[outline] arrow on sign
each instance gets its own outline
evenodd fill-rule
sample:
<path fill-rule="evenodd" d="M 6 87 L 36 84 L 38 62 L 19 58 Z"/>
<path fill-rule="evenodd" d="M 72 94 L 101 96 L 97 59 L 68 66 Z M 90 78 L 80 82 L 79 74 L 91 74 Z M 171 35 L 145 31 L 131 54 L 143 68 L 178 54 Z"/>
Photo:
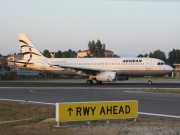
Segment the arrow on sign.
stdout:
<path fill-rule="evenodd" d="M 74 110 L 71 108 L 70 108 L 66 111 L 69 111 L 69 116 L 71 116 L 71 112 Z"/>

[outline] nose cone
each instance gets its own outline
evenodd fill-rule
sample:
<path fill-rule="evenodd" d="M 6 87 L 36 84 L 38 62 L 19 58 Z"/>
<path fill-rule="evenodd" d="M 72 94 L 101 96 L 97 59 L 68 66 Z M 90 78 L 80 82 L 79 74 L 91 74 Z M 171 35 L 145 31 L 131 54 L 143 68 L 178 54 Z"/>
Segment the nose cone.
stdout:
<path fill-rule="evenodd" d="M 167 70 L 168 70 L 170 74 L 174 69 L 170 66 L 168 66 Z"/>
<path fill-rule="evenodd" d="M 170 70 L 173 71 L 174 70 L 170 65 Z"/>

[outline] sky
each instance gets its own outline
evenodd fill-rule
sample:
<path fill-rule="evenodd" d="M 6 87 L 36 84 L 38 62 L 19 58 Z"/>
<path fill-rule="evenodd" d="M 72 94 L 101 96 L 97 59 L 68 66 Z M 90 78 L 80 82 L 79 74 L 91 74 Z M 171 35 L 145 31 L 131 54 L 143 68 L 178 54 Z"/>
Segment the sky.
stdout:
<path fill-rule="evenodd" d="M 139 54 L 144 54 L 152 52 L 159 49 L 164 52 L 165 52 L 167 57 L 169 52 L 173 49 L 180 49 L 180 0 L 0 0 L 0 54 L 4 55 L 18 53 L 20 52 L 20 48 L 17 35 L 19 33 L 26 33 L 31 40 L 42 53 L 46 49 L 52 52 L 60 50 L 65 51 L 71 49 L 75 51 L 88 49 L 88 42 L 93 40 L 97 41 L 98 39 L 105 44 L 107 50 L 111 50 L 116 54 L 122 57 L 135 57 Z"/>

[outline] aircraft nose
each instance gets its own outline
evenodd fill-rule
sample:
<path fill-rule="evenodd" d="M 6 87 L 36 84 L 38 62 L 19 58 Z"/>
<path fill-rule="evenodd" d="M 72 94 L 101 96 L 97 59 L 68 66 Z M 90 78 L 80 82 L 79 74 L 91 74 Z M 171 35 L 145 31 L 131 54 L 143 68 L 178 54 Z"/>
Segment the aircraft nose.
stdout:
<path fill-rule="evenodd" d="M 172 72 L 174 69 L 170 66 L 169 65 L 168 70 Z"/>

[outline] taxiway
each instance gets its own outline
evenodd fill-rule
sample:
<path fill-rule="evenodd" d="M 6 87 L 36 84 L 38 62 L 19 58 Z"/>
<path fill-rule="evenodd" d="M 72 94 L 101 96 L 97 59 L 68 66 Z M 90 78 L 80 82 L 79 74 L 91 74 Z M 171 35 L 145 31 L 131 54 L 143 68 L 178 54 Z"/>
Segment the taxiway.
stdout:
<path fill-rule="evenodd" d="M 180 84 L 178 81 L 174 82 L 169 81 L 169 82 L 161 80 L 162 81 L 154 81 L 152 86 L 142 81 L 141 82 L 135 81 L 115 83 L 104 83 L 101 85 L 87 85 L 82 82 L 0 82 L 0 100 L 23 101 L 33 102 L 35 103 L 52 104 L 63 102 L 78 102 L 101 101 L 110 101 L 133 100 L 138 100 L 139 106 L 139 114 L 147 113 L 148 114 L 160 114 L 160 118 L 162 115 L 169 116 L 174 116 L 171 118 L 180 118 L 180 94 L 170 94 L 158 93 L 146 92 L 143 90 L 150 89 L 148 90 L 155 89 L 180 89 Z"/>

